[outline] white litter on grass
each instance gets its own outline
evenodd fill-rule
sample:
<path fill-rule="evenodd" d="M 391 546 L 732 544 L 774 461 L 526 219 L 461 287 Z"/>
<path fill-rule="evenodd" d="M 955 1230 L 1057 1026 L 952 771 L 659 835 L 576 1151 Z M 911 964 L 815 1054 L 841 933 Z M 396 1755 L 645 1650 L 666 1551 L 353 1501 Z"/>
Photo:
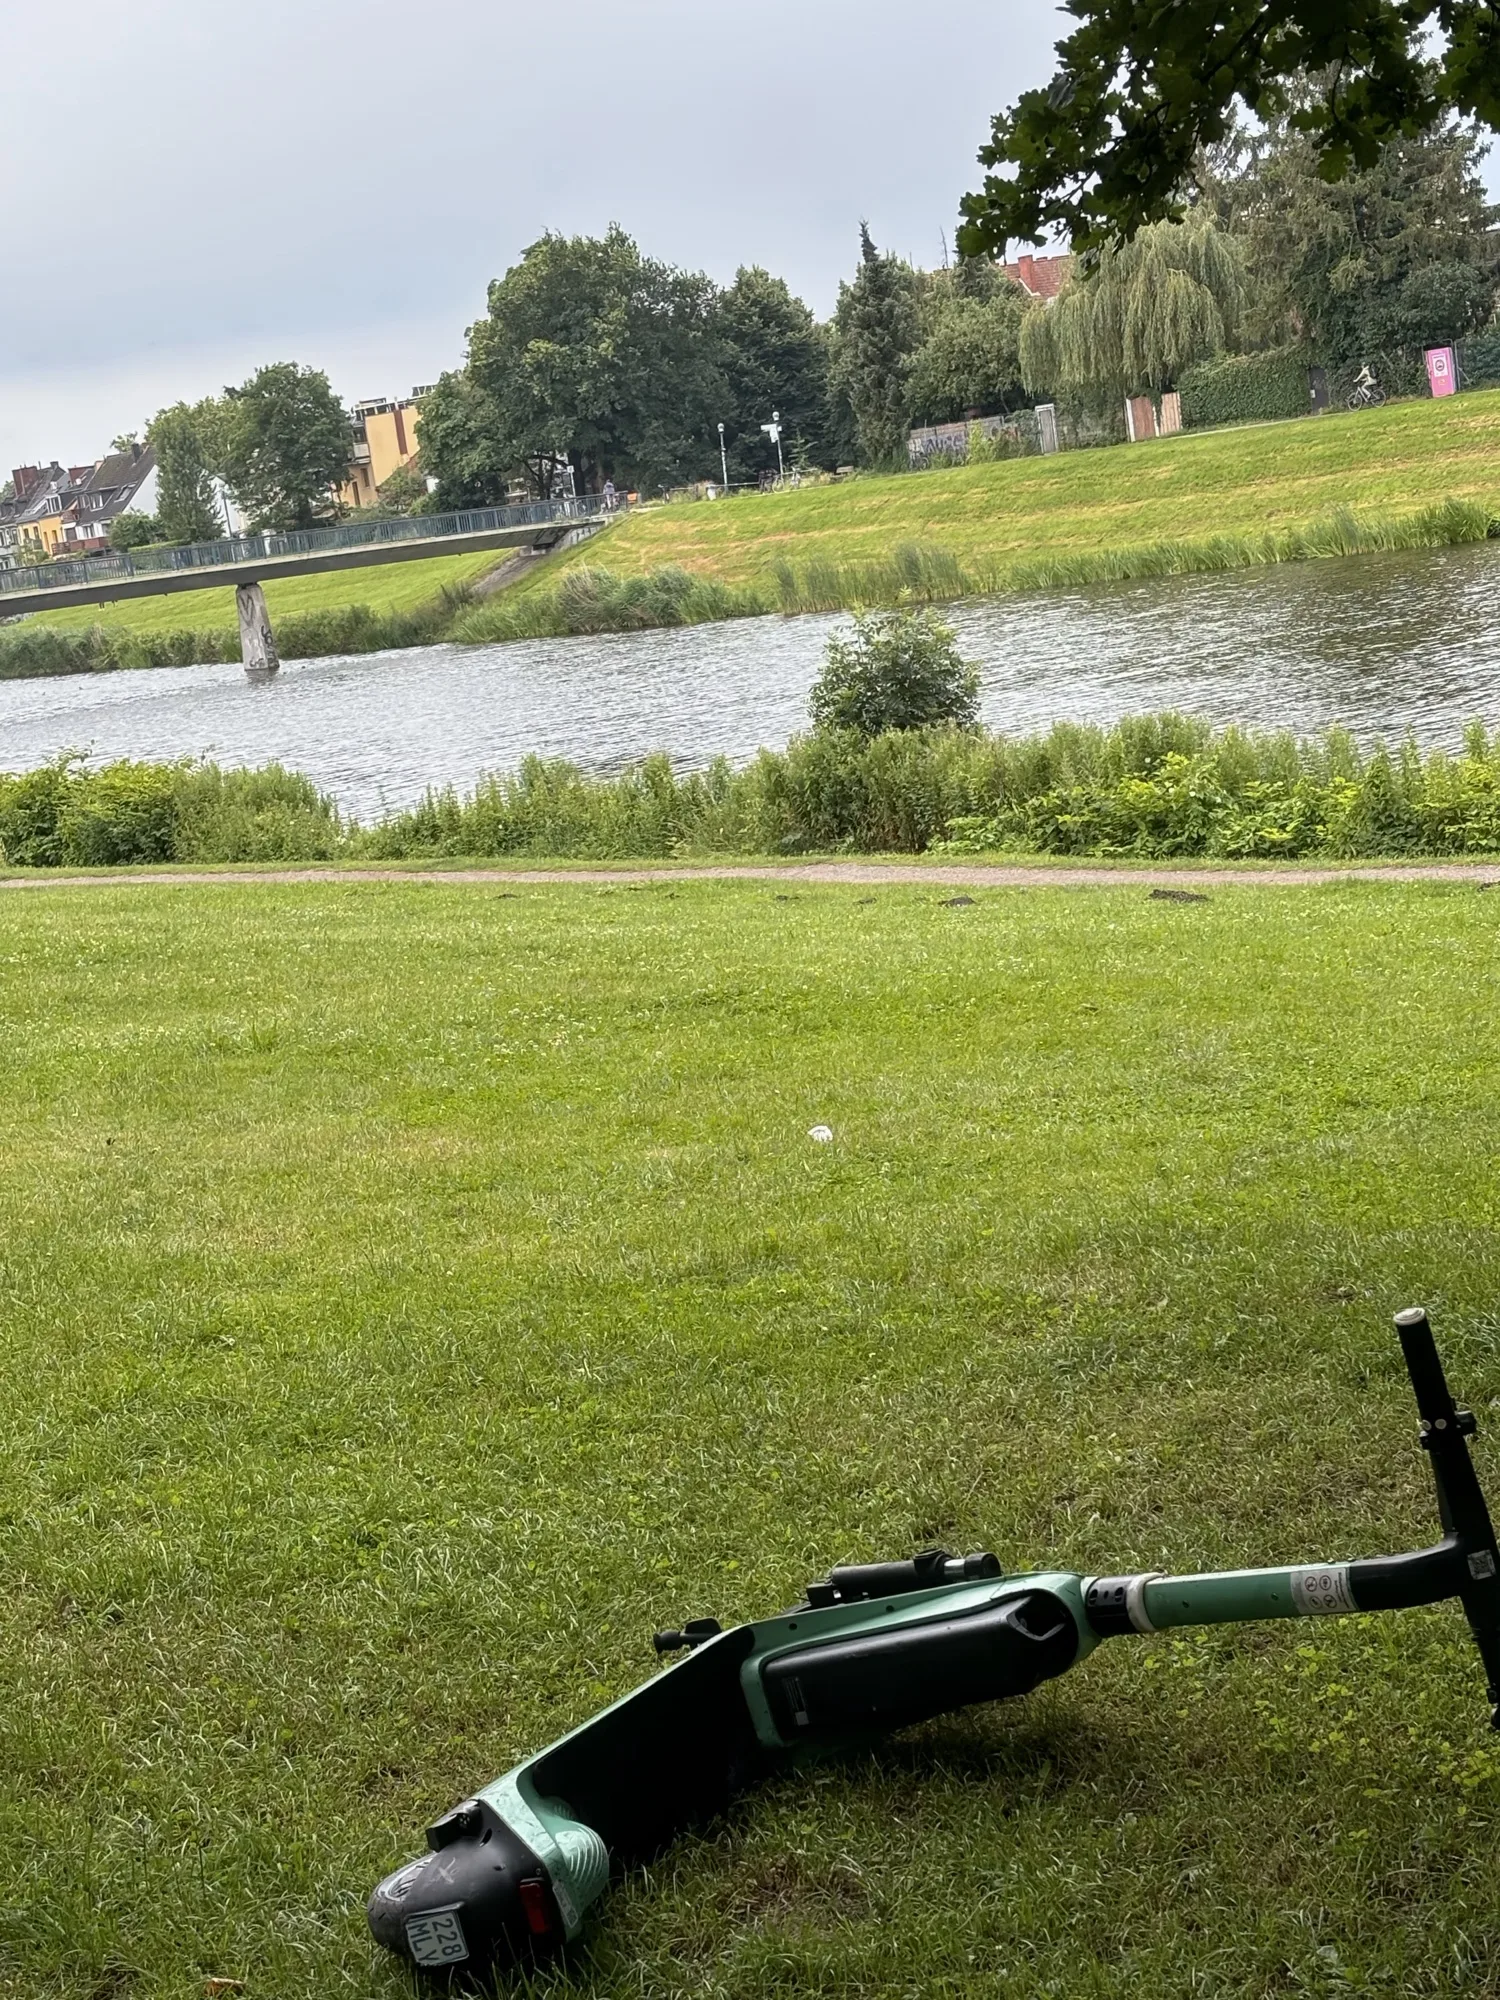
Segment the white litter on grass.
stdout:
<path fill-rule="evenodd" d="M 822 1123 L 809 1128 L 808 1137 L 818 1143 L 830 1143 L 834 1137 L 832 1128 Z"/>

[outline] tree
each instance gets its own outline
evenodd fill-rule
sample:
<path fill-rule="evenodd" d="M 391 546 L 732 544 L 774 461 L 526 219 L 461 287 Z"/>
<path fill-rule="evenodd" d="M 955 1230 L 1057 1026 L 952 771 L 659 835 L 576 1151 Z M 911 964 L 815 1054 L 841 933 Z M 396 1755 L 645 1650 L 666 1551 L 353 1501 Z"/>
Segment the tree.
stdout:
<path fill-rule="evenodd" d="M 730 477 L 743 479 L 777 467 L 776 447 L 759 429 L 779 410 L 785 436 L 810 464 L 836 464 L 830 409 L 828 344 L 810 309 L 791 293 L 785 282 L 759 267 L 740 267 L 732 285 L 717 296 L 711 317 L 725 393 L 718 416 L 725 424 Z"/>
<path fill-rule="evenodd" d="M 391 519 L 412 515 L 427 498 L 427 484 L 417 462 L 410 461 L 393 469 L 379 489 L 377 496 L 380 511 Z"/>
<path fill-rule="evenodd" d="M 1306 342 L 1329 363 L 1446 344 L 1485 321 L 1493 306 L 1496 291 L 1495 210 L 1487 200 L 1478 169 L 1483 150 L 1472 132 L 1452 125 L 1388 143 L 1371 164 L 1330 185 L 1321 175 L 1316 147 L 1289 119 L 1279 120 L 1253 141 L 1234 181 L 1234 202 L 1247 245 L 1258 298 L 1253 334 Z"/>
<path fill-rule="evenodd" d="M 910 415 L 907 392 L 907 360 L 921 342 L 916 277 L 910 266 L 896 257 L 879 253 L 866 224 L 860 223 L 861 262 L 853 281 L 841 284 L 835 319 L 835 372 L 854 412 L 861 456 L 868 465 L 905 464 Z"/>
<path fill-rule="evenodd" d="M 1207 213 L 1197 212 L 1184 224 L 1150 224 L 1126 245 L 1104 247 L 1092 267 L 1075 271 L 1051 309 L 1029 312 L 1021 329 L 1020 356 L 1027 389 L 1098 408 L 1116 404 L 1124 395 L 1167 388 L 1193 363 L 1222 350 L 1237 334 L 1245 287 L 1240 245 L 1216 228 Z"/>
<path fill-rule="evenodd" d="M 1384 145 L 1431 129 L 1455 111 L 1493 126 L 1500 122 L 1500 21 L 1490 0 L 1176 0 L 1066 0 L 1080 25 L 1057 46 L 1059 68 L 1050 87 L 1023 94 L 1012 110 L 997 115 L 980 163 L 990 169 L 979 192 L 964 197 L 958 243 L 965 254 L 1002 253 L 1008 243 L 1064 231 L 1078 250 L 1125 239 L 1145 224 L 1176 216 L 1198 151 L 1222 142 L 1241 104 L 1263 123 L 1285 117 L 1309 142 L 1320 175 L 1329 182 L 1374 165 Z M 1320 79 L 1311 93 L 1300 88 L 1307 77 Z"/>
<path fill-rule="evenodd" d="M 908 362 L 907 384 L 910 413 L 916 421 L 930 424 L 957 421 L 973 410 L 990 415 L 1008 411 L 1021 397 L 1020 337 L 1029 302 L 1024 291 L 988 264 L 971 264 L 965 259 L 953 271 L 931 274 L 922 303 L 923 340 Z"/>
<path fill-rule="evenodd" d="M 353 447 L 350 422 L 323 372 L 290 361 L 264 366 L 243 385 L 224 391 L 228 408 L 223 462 L 228 485 L 255 526 L 282 529 L 308 528 L 332 512 L 332 490 L 347 477 Z"/>
<path fill-rule="evenodd" d="M 521 460 L 505 430 L 503 414 L 495 398 L 477 384 L 468 369 L 444 372 L 421 400 L 421 456 L 425 470 L 438 481 L 438 503 L 441 509 L 464 509 L 505 503 L 512 477 L 521 471 Z M 536 491 L 549 498 L 553 474 L 560 460 L 550 453 L 530 467 Z"/>
<path fill-rule="evenodd" d="M 187 543 L 216 539 L 224 533 L 225 525 L 214 487 L 217 418 L 210 415 L 207 406 L 180 403 L 158 412 L 147 428 L 147 439 L 156 457 L 158 519 L 163 539 Z"/>
<path fill-rule="evenodd" d="M 648 259 L 616 224 L 601 238 L 544 236 L 526 250 L 519 264 L 489 286 L 487 317 L 470 329 L 467 375 L 491 406 L 494 430 L 513 466 L 527 464 L 541 480 L 560 457 L 571 463 L 580 489 L 597 489 L 606 478 L 656 488 L 696 476 L 713 456 L 715 409 L 724 402 L 725 391 L 711 330 L 715 292 L 709 279 Z"/>
<path fill-rule="evenodd" d="M 827 642 L 824 667 L 809 696 L 810 713 L 816 729 L 851 729 L 867 736 L 946 723 L 969 729 L 978 722 L 978 670 L 960 657 L 952 629 L 926 608 L 918 611 L 890 610 L 856 615 L 851 635 L 833 634 Z"/>
<path fill-rule="evenodd" d="M 108 539 L 112 550 L 123 552 L 165 539 L 161 523 L 158 517 L 128 510 L 117 515 L 111 524 Z"/>

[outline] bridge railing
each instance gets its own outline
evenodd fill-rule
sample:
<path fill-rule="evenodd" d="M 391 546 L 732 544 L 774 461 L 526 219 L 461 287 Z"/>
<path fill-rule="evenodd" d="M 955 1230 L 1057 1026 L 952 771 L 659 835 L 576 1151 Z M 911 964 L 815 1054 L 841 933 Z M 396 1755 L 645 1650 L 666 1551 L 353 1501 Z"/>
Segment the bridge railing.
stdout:
<path fill-rule="evenodd" d="M 608 508 L 600 495 L 587 495 L 429 516 L 413 516 L 320 529 L 280 532 L 265 530 L 215 541 L 164 549 L 123 552 L 11 569 L 0 568 L 0 599 L 6 594 L 78 586 L 159 573 L 225 566 L 249 562 L 468 535 L 574 520 L 596 520 L 608 512 L 626 510 L 623 495 Z"/>

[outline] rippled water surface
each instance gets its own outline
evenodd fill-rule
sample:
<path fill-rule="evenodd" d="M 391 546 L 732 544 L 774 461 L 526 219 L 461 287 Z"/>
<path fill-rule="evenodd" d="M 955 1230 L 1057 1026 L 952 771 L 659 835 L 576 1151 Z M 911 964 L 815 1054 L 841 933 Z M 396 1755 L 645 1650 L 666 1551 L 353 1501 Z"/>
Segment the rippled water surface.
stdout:
<path fill-rule="evenodd" d="M 686 766 L 782 744 L 800 726 L 832 617 L 797 617 L 639 634 L 290 662 L 270 683 L 251 684 L 235 665 L 0 683 L 0 767 L 22 769 L 72 747 L 107 757 L 213 756 L 228 764 L 279 760 L 304 771 L 363 817 L 411 801 L 432 783 L 462 786 L 535 750 L 607 771 L 659 748 Z M 950 615 L 967 652 L 983 669 L 985 720 L 1008 731 L 1032 731 L 1060 718 L 1107 722 L 1136 711 L 1172 707 L 1223 720 L 1309 731 L 1340 721 L 1367 739 L 1413 731 L 1423 742 L 1456 744 L 1468 719 L 1500 720 L 1500 545 L 1323 561 L 1209 578 L 1158 579 L 955 607 Z"/>

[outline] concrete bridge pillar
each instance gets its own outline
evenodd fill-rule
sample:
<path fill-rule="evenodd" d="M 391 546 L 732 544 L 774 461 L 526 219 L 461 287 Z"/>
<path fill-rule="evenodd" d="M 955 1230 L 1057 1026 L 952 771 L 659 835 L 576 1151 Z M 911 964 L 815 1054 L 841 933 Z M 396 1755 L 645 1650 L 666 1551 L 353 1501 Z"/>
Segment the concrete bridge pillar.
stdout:
<path fill-rule="evenodd" d="M 247 676 L 268 677 L 279 669 L 280 662 L 261 584 L 257 582 L 237 585 L 236 601 L 243 662 Z"/>

